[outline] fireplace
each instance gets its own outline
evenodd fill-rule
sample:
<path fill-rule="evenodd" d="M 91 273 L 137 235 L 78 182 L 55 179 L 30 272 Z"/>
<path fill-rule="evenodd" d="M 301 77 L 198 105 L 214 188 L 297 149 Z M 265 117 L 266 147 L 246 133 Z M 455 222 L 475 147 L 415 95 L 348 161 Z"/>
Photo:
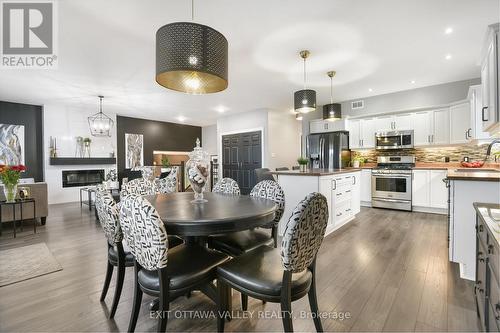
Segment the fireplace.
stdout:
<path fill-rule="evenodd" d="M 63 187 L 72 187 L 89 186 L 99 184 L 103 182 L 105 173 L 104 174 L 104 169 L 98 169 L 94 170 L 72 170 L 62 171 L 62 181 Z"/>

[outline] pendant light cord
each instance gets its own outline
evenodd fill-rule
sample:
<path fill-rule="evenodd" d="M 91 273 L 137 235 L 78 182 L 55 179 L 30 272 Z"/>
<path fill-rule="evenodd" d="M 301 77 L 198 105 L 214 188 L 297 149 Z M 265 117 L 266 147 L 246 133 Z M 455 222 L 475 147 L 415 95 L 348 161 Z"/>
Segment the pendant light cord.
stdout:
<path fill-rule="evenodd" d="M 191 18 L 192 22 L 194 22 L 194 0 L 191 0 L 191 15 L 192 13 Z"/>
<path fill-rule="evenodd" d="M 102 101 L 103 97 L 99 97 L 100 99 L 100 112 L 102 115 Z"/>
<path fill-rule="evenodd" d="M 304 56 L 304 67 L 303 65 L 304 69 L 304 91 L 306 88 L 306 59 Z"/>
<path fill-rule="evenodd" d="M 330 77 L 331 82 L 331 86 L 330 97 L 331 104 L 333 104 L 333 77 L 334 76 Z"/>

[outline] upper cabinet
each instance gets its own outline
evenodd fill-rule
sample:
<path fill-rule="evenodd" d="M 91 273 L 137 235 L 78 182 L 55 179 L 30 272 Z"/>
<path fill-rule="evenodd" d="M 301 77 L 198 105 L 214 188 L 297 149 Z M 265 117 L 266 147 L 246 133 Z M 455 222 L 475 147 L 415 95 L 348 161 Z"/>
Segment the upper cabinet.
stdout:
<path fill-rule="evenodd" d="M 499 60 L 499 44 L 498 40 L 499 30 L 499 23 L 490 26 L 484 48 L 481 66 L 482 110 L 481 114 L 482 118 L 482 127 L 484 131 L 493 132 L 498 127 L 499 121 L 499 92 L 498 94 L 499 80 L 498 66 Z"/>
<path fill-rule="evenodd" d="M 481 85 L 474 85 L 469 88 L 468 100 L 470 107 L 470 128 L 467 134 L 468 140 L 476 140 L 489 139 L 490 136 L 488 132 L 484 131 L 483 132 L 482 114 L 482 107 L 483 109 L 482 100 L 482 89 Z"/>
<path fill-rule="evenodd" d="M 310 128 L 310 134 L 338 131 L 342 131 L 346 130 L 346 119 L 342 119 L 331 121 L 333 120 L 326 120 L 319 119 L 315 120 L 311 120 L 309 124 Z"/>
<path fill-rule="evenodd" d="M 450 138 L 449 109 L 447 108 L 429 111 L 417 112 L 413 115 L 414 142 L 414 146 L 437 145 L 450 144 Z"/>
<path fill-rule="evenodd" d="M 365 119 L 361 119 L 349 120 L 347 126 L 349 133 L 349 147 L 352 149 L 371 148 L 375 148 L 375 133 L 377 130 L 376 122 L 376 118 L 367 118 Z"/>
<path fill-rule="evenodd" d="M 449 107 L 450 108 L 450 143 L 452 144 L 467 143 L 472 136 L 471 113 L 471 106 L 469 101 Z"/>
<path fill-rule="evenodd" d="M 433 116 L 432 123 L 431 144 L 436 145 L 442 145 L 450 143 L 450 130 L 449 109 L 447 108 L 442 109 L 431 111 Z"/>

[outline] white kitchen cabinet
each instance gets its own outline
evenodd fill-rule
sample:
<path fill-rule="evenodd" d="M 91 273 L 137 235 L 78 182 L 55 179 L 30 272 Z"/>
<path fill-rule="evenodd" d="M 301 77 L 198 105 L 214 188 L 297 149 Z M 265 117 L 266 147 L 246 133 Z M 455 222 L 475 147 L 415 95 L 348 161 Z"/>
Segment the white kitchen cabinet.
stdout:
<path fill-rule="evenodd" d="M 361 170 L 360 183 L 360 200 L 362 205 L 365 206 L 371 206 L 371 169 L 363 169 Z"/>
<path fill-rule="evenodd" d="M 468 136 L 469 140 L 480 140 L 489 139 L 490 136 L 488 132 L 483 131 L 482 116 L 482 102 L 481 85 L 474 85 L 469 88 L 468 98 L 471 110 L 470 113 L 470 121 L 471 127 Z"/>
<path fill-rule="evenodd" d="M 332 202 L 332 178 L 323 177 L 319 179 L 319 192 L 325 196 L 328 203 Z M 328 209 L 329 214 L 328 225 L 333 224 L 333 218 L 332 209 Z"/>
<path fill-rule="evenodd" d="M 469 101 L 451 106 L 449 110 L 450 122 L 450 144 L 468 143 L 469 137 L 471 130 L 471 106 Z"/>
<path fill-rule="evenodd" d="M 412 113 L 406 113 L 402 114 L 398 114 L 394 116 L 394 129 L 397 130 L 408 130 L 413 129 L 413 122 L 414 114 Z"/>
<path fill-rule="evenodd" d="M 430 188 L 429 184 L 430 180 L 430 175 L 429 170 L 413 170 L 412 189 L 412 206 L 416 206 L 427 207 L 430 205 Z"/>
<path fill-rule="evenodd" d="M 447 108 L 445 109 L 433 110 L 433 120 L 431 138 L 431 144 L 436 145 L 440 145 L 449 144 L 450 139 L 450 135 L 449 128 L 450 130 L 449 109 Z"/>
<path fill-rule="evenodd" d="M 352 214 L 356 214 L 360 212 L 361 192 L 362 173 L 360 172 L 356 172 L 352 174 L 353 180 L 352 193 L 351 204 Z"/>
<path fill-rule="evenodd" d="M 377 130 L 376 123 L 376 119 L 374 118 L 367 118 L 361 120 L 361 147 L 364 148 L 374 148 L 375 146 L 375 133 Z"/>
<path fill-rule="evenodd" d="M 499 100 L 498 89 L 499 83 L 498 64 L 499 60 L 498 47 L 498 42 L 499 24 L 495 24 L 490 26 L 485 44 L 481 69 L 482 101 L 483 106 L 482 111 L 482 126 L 484 131 L 491 131 L 499 124 Z"/>
<path fill-rule="evenodd" d="M 447 209 L 448 194 L 448 190 L 446 184 L 443 180 L 447 175 L 447 170 L 429 170 L 430 175 L 429 179 L 430 189 L 430 208 L 438 208 Z"/>
<path fill-rule="evenodd" d="M 375 119 L 375 125 L 376 131 L 389 131 L 394 129 L 394 117 L 391 115 L 387 116 L 380 116 Z"/>
<path fill-rule="evenodd" d="M 414 145 L 419 146 L 430 145 L 430 137 L 432 130 L 432 125 L 431 127 L 432 120 L 431 115 L 432 117 L 432 112 L 428 111 L 418 112 L 414 114 L 413 122 L 414 126 L 413 125 L 414 133 Z"/>
<path fill-rule="evenodd" d="M 361 120 L 355 119 L 357 120 L 350 120 L 348 121 L 349 141 L 349 147 L 352 149 L 362 148 L 361 143 Z"/>
<path fill-rule="evenodd" d="M 347 129 L 346 120 L 347 119 L 338 119 L 336 120 L 325 120 L 325 121 L 327 124 L 328 130 L 329 132 L 336 131 L 344 131 Z"/>
<path fill-rule="evenodd" d="M 314 134 L 315 133 L 320 133 L 338 131 L 342 131 L 346 130 L 346 119 L 331 120 L 327 120 L 318 119 L 314 120 L 311 120 L 309 124 L 310 129 L 310 133 Z"/>

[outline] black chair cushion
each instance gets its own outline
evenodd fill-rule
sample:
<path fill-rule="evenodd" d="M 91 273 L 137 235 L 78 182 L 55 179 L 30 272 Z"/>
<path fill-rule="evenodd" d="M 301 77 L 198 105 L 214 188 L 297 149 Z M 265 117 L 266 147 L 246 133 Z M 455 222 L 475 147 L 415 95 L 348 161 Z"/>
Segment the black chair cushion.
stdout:
<path fill-rule="evenodd" d="M 118 264 L 118 254 L 117 250 L 113 247 L 109 247 L 108 250 L 108 259 L 112 265 L 117 266 Z M 125 267 L 129 267 L 134 265 L 134 259 L 133 255 L 129 252 L 125 251 Z"/>
<path fill-rule="evenodd" d="M 245 291 L 248 291 L 257 294 L 271 296 L 280 296 L 283 276 L 283 269 L 280 254 L 280 249 L 266 246 L 262 246 L 252 251 L 235 258 L 219 266 L 217 270 L 218 277 L 222 278 L 236 289 L 241 288 Z M 296 295 L 304 293 L 308 291 L 312 282 L 312 273 L 307 269 L 302 272 L 292 274 L 292 283 L 291 288 L 292 298 Z"/>
<path fill-rule="evenodd" d="M 168 251 L 168 261 L 166 269 L 167 274 L 170 278 L 170 290 L 181 289 L 198 283 L 211 277 L 215 278 L 215 268 L 229 259 L 229 257 L 222 253 L 196 245 L 188 245 L 183 244 L 175 247 Z M 141 269 L 138 274 L 138 282 L 144 291 L 154 294 L 160 291 L 159 279 L 157 270 L 151 271 L 145 269 Z"/>
<path fill-rule="evenodd" d="M 251 251 L 263 245 L 272 246 L 274 245 L 274 241 L 271 237 L 270 229 L 254 229 L 250 230 L 246 230 L 217 236 L 209 237 L 209 245 L 213 248 L 221 251 L 233 256 L 237 256 L 249 251 Z"/>
<path fill-rule="evenodd" d="M 169 249 L 179 245 L 183 244 L 183 239 L 176 236 L 168 236 L 168 245 Z"/>

